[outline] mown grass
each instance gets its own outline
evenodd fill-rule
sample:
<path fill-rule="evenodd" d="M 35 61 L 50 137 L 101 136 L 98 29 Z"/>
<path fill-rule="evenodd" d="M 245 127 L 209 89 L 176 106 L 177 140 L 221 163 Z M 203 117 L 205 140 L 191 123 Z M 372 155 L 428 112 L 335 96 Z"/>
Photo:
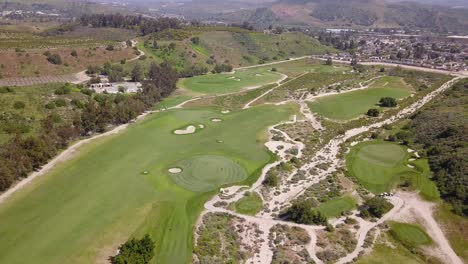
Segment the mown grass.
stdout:
<path fill-rule="evenodd" d="M 407 167 L 408 160 L 411 156 L 406 150 L 404 146 L 401 146 L 394 143 L 376 140 L 361 143 L 353 147 L 350 152 L 346 157 L 346 164 L 349 174 L 354 177 L 367 189 L 376 194 L 389 191 L 394 188 L 397 183 L 407 180 L 414 183 L 414 188 L 420 189 L 423 196 L 429 199 L 438 199 L 438 193 L 434 184 L 429 178 L 430 176 L 427 165 L 427 162 L 422 159 L 417 161 L 415 164 L 420 164 L 421 169 Z"/>
<path fill-rule="evenodd" d="M 248 193 L 243 197 L 241 199 L 234 203 L 234 208 L 238 213 L 250 215 L 255 215 L 262 209 L 263 203 L 262 199 L 261 198 L 258 194 L 254 192 L 255 193 Z"/>
<path fill-rule="evenodd" d="M 390 223 L 391 229 L 390 233 L 398 240 L 404 244 L 411 247 L 415 247 L 423 245 L 427 245 L 432 243 L 432 239 L 424 230 L 421 226 L 417 225 L 397 222 Z"/>
<path fill-rule="evenodd" d="M 244 88 L 249 87 L 265 85 L 276 81 L 280 79 L 280 75 L 265 68 L 249 68 L 251 69 L 239 70 L 234 73 L 206 74 L 208 75 L 198 76 L 191 78 L 182 79 L 179 81 L 178 86 L 194 92 L 206 94 L 220 94 L 239 91 Z"/>
<path fill-rule="evenodd" d="M 329 218 L 340 216 L 342 212 L 347 211 L 353 210 L 356 206 L 356 202 L 354 198 L 348 195 L 343 196 L 326 202 L 317 207 L 318 208 L 316 209 Z"/>
<path fill-rule="evenodd" d="M 353 91 L 345 93 L 318 98 L 314 102 L 308 103 L 311 110 L 327 118 L 335 120 L 347 120 L 355 118 L 365 114 L 369 108 L 379 108 L 383 110 L 378 104 L 381 97 L 393 97 L 399 99 L 406 97 L 410 95 L 410 91 L 406 89 L 390 88 L 383 87 L 385 88 L 369 88 L 369 89 Z"/>
<path fill-rule="evenodd" d="M 266 127 L 285 119 L 297 110 L 294 105 L 256 107 L 245 111 L 235 112 L 223 116 L 223 122 L 213 125 L 208 121 L 220 114 L 209 109 L 193 110 L 171 110 L 154 114 L 142 122 L 133 125 L 123 133 L 97 140 L 81 148 L 80 152 L 70 160 L 62 163 L 50 172 L 15 194 L 0 206 L 0 263 L 91 263 L 102 261 L 115 254 L 116 247 L 130 236 L 140 236 L 148 232 L 156 241 L 156 256 L 151 263 L 188 263 L 192 256 L 192 229 L 204 203 L 213 193 L 195 193 L 180 187 L 172 181 L 166 169 L 179 160 L 202 154 L 223 156 L 242 166 L 250 177 L 241 184 L 254 182 L 262 166 L 271 160 L 271 155 L 266 151 L 261 142 Z M 198 133 L 182 136 L 174 135 L 171 130 L 189 123 L 206 123 L 206 127 Z M 224 143 L 217 143 L 218 138 Z"/>

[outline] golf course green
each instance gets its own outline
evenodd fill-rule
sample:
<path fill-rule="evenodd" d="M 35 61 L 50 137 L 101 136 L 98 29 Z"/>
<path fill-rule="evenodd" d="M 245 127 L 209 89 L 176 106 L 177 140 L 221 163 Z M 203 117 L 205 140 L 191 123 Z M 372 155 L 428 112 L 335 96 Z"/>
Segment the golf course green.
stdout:
<path fill-rule="evenodd" d="M 416 246 L 429 244 L 433 241 L 428 234 L 423 230 L 423 228 L 418 225 L 396 222 L 392 222 L 390 225 L 391 229 L 391 233 L 395 238 L 404 243 L 411 246 Z"/>
<path fill-rule="evenodd" d="M 317 207 L 318 212 L 319 211 L 327 217 L 330 218 L 340 216 L 342 212 L 346 211 L 350 211 L 356 208 L 356 202 L 354 198 L 352 196 L 348 195 L 344 195 L 344 196 L 328 201 L 324 203 Z"/>
<path fill-rule="evenodd" d="M 363 90 L 358 90 L 319 98 L 314 101 L 309 103 L 311 110 L 327 118 L 335 120 L 347 120 L 355 118 L 365 114 L 369 108 L 381 108 L 377 105 L 381 97 L 391 97 L 399 99 L 409 96 L 412 92 L 405 86 L 401 86 L 401 88 L 392 87 L 387 84 L 385 87 L 378 87 L 378 85 L 371 85 L 370 88 Z"/>
<path fill-rule="evenodd" d="M 133 124 L 122 133 L 98 139 L 84 146 L 72 157 L 12 196 L 0 206 L 0 263 L 18 264 L 23 263 L 102 263 L 115 254 L 118 246 L 130 237 L 140 237 L 149 232 L 156 244 L 155 258 L 150 263 L 187 263 L 191 261 L 193 245 L 192 229 L 205 201 L 214 194 L 213 190 L 224 184 L 239 182 L 249 184 L 254 181 L 262 167 L 271 160 L 272 156 L 262 144 L 266 137 L 266 127 L 287 119 L 298 110 L 294 105 L 277 106 L 260 106 L 223 115 L 223 122 L 214 123 L 209 121 L 219 116 L 219 112 L 211 109 L 178 109 L 156 113 L 137 123 Z M 207 125 L 195 134 L 177 135 L 171 132 L 180 127 L 201 123 Z M 181 168 L 180 176 L 175 176 L 167 170 L 174 167 Z"/>
<path fill-rule="evenodd" d="M 271 68 L 265 67 L 259 68 L 251 68 L 242 70 L 238 70 L 233 73 L 226 73 L 210 74 L 183 79 L 179 80 L 178 86 L 190 90 L 190 91 L 205 94 L 221 94 L 240 91 L 242 89 L 247 87 L 262 86 L 280 80 L 281 76 L 278 72 L 271 72 Z"/>
<path fill-rule="evenodd" d="M 377 140 L 360 143 L 354 146 L 346 157 L 346 164 L 349 174 L 354 177 L 367 189 L 376 194 L 390 191 L 398 183 L 404 181 L 410 182 L 413 187 L 420 190 L 423 197 L 427 199 L 438 199 L 439 194 L 435 185 L 430 179 L 430 174 L 428 165 L 426 159 L 420 159 L 410 162 L 411 154 L 407 152 L 406 147 L 395 143 Z M 414 167 L 410 168 L 408 164 Z"/>

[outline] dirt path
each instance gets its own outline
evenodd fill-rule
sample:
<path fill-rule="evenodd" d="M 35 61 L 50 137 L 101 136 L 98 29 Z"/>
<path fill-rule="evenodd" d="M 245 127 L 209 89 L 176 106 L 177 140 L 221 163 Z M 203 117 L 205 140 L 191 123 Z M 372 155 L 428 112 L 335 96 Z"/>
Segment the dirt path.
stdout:
<path fill-rule="evenodd" d="M 421 219 L 420 223 L 425 227 L 425 229 L 436 244 L 439 248 L 439 258 L 450 260 L 447 262 L 454 264 L 463 264 L 463 260 L 456 254 L 450 245 L 441 228 L 433 216 L 434 206 L 437 204 L 422 200 L 417 193 L 399 192 L 398 191 L 397 196 L 404 200 L 404 208 L 391 218 L 398 220 L 406 220 L 405 214 L 414 213 L 417 217 Z"/>

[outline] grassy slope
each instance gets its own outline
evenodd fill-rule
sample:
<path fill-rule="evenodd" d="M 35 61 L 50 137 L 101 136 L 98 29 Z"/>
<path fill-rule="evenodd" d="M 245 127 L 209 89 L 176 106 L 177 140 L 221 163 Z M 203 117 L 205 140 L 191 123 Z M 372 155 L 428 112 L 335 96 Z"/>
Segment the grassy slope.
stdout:
<path fill-rule="evenodd" d="M 468 219 L 458 215 L 452 214 L 450 204 L 442 203 L 437 209 L 434 215 L 437 221 L 441 225 L 443 230 L 453 249 L 467 264 L 468 261 Z"/>
<path fill-rule="evenodd" d="M 209 110 L 173 110 L 154 115 L 119 135 L 99 140 L 87 146 L 72 160 L 66 162 L 15 195 L 0 207 L 0 263 L 91 263 L 98 255 L 102 260 L 114 254 L 116 245 L 124 241 L 132 234 L 138 236 L 148 232 L 156 239 L 156 258 L 152 263 L 184 263 L 190 261 L 192 245 L 192 227 L 204 202 L 211 194 L 197 194 L 178 187 L 170 179 L 165 170 L 177 160 L 201 153 L 227 156 L 243 166 L 249 175 L 254 175 L 271 157 L 257 141 L 260 134 L 267 126 L 287 118 L 293 111 L 292 106 L 276 107 L 269 106 L 256 108 L 223 116 L 224 122 L 214 125 L 208 124 L 207 120 L 220 114 Z M 173 129 L 194 122 L 207 123 L 207 127 L 198 133 L 187 136 L 178 136 L 170 133 Z M 223 144 L 216 143 L 216 139 L 224 140 Z M 149 171 L 149 175 L 140 175 L 145 170 Z M 246 182 L 253 182 L 252 176 Z"/>
<path fill-rule="evenodd" d="M 428 173 L 421 172 L 416 168 L 412 169 L 406 166 L 407 161 L 410 157 L 404 147 L 392 143 L 379 141 L 369 141 L 357 145 L 352 148 L 350 153 L 346 157 L 347 168 L 350 174 L 354 177 L 367 189 L 375 193 L 379 193 L 391 190 L 397 182 L 403 179 L 409 179 L 419 183 L 414 187 L 420 187 L 424 195 L 433 199 L 438 199 L 438 192 L 432 192 L 434 187 L 432 182 L 428 180 Z M 422 163 L 425 161 L 417 161 Z"/>
<path fill-rule="evenodd" d="M 355 118 L 366 113 L 369 108 L 381 108 L 377 105 L 381 97 L 393 97 L 399 99 L 406 97 L 410 95 L 410 90 L 396 78 L 385 77 L 370 86 L 370 88 L 365 90 L 361 90 L 320 98 L 309 104 L 312 110 L 330 119 L 347 120 Z M 399 82 L 402 85 L 398 85 Z"/>

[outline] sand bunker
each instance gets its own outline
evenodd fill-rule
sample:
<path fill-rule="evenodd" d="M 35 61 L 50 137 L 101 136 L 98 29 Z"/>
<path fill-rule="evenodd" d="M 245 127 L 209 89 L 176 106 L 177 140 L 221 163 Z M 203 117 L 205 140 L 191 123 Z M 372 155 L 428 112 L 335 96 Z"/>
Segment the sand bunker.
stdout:
<path fill-rule="evenodd" d="M 412 169 L 416 167 L 415 166 L 408 164 L 407 163 L 407 167 L 412 168 Z"/>
<path fill-rule="evenodd" d="M 414 161 L 417 159 L 411 158 L 407 161 L 411 161 L 409 162 Z"/>
<path fill-rule="evenodd" d="M 350 145 L 353 146 L 357 145 L 359 142 L 354 141 L 353 143 L 352 141 Z"/>
<path fill-rule="evenodd" d="M 175 168 L 170 168 L 168 171 L 171 173 L 176 174 L 182 172 L 182 169 L 181 168 L 173 167 Z"/>
<path fill-rule="evenodd" d="M 223 143 L 225 141 L 221 140 L 218 140 L 215 142 L 219 143 Z"/>
<path fill-rule="evenodd" d="M 409 148 L 408 147 L 407 152 L 410 153 L 414 152 L 414 150 Z"/>
<path fill-rule="evenodd" d="M 187 134 L 191 134 L 195 132 L 196 131 L 196 127 L 192 125 L 187 126 L 185 129 L 179 129 L 174 131 L 174 134 L 181 135 Z"/>
<path fill-rule="evenodd" d="M 420 158 L 420 154 L 419 156 L 418 152 L 414 152 L 414 156 L 417 158 Z"/>
<path fill-rule="evenodd" d="M 205 127 L 203 124 L 199 124 L 198 127 L 202 129 Z"/>
<path fill-rule="evenodd" d="M 225 110 L 221 111 L 222 114 L 226 114 L 230 113 L 230 110 Z"/>
<path fill-rule="evenodd" d="M 213 122 L 222 122 L 223 120 L 218 118 L 214 118 L 210 120 Z"/>

